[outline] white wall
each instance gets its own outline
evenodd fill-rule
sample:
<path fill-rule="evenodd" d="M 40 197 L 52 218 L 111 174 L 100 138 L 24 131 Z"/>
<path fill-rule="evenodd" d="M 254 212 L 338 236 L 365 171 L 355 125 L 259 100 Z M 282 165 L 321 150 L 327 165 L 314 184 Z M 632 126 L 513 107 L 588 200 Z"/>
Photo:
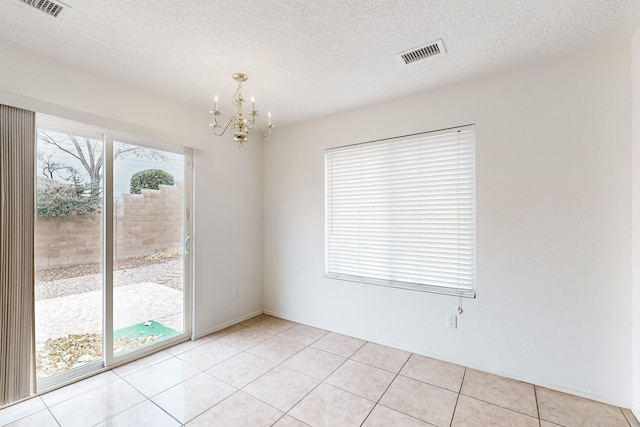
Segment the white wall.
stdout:
<path fill-rule="evenodd" d="M 195 267 L 195 294 L 194 333 L 199 336 L 260 311 L 262 307 L 262 227 L 261 223 L 262 207 L 262 154 L 260 137 L 250 142 L 240 151 L 230 137 L 216 138 L 210 132 L 208 112 L 77 68 L 54 59 L 41 56 L 0 39 L 0 103 L 33 110 L 151 138 L 166 142 L 200 148 L 194 151 L 195 174 L 194 178 L 195 226 L 193 243 Z M 235 288 L 239 289 L 239 298 L 235 299 Z"/>
<path fill-rule="evenodd" d="M 195 187 L 196 198 L 195 209 L 195 276 L 196 280 L 195 301 L 196 312 L 195 335 L 199 337 L 262 312 L 262 140 L 253 134 L 241 149 L 229 135 L 222 138 L 216 138 L 207 152 L 195 151 L 196 182 Z"/>
<path fill-rule="evenodd" d="M 48 57 L 40 55 L 0 39 L 0 56 L 2 63 L 0 70 L 0 103 L 58 116 L 151 138 L 161 139 L 166 142 L 194 147 L 206 148 L 210 135 L 208 111 L 195 108 L 115 80 L 109 79 Z"/>
<path fill-rule="evenodd" d="M 632 269 L 633 283 L 633 297 L 632 301 L 633 309 L 633 350 L 632 354 L 633 366 L 633 399 L 631 407 L 636 416 L 640 420 L 640 28 L 631 40 L 632 76 L 632 168 L 633 231 Z"/>
<path fill-rule="evenodd" d="M 279 130 L 264 145 L 264 310 L 287 318 L 480 369 L 628 407 L 631 394 L 631 197 L 630 57 L 628 40 L 563 59 L 494 75 L 463 84 Z M 465 300 L 458 331 L 445 328 L 446 313 L 453 313 L 458 301 L 451 297 L 324 279 L 323 152 L 325 148 L 472 123 L 477 125 L 477 300 Z"/>

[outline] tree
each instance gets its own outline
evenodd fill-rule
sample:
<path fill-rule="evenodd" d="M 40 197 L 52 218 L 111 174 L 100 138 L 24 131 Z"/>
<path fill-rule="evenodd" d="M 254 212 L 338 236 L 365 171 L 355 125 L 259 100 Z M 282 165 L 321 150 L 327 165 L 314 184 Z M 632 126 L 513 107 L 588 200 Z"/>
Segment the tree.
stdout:
<path fill-rule="evenodd" d="M 101 193 L 101 184 L 103 173 L 104 158 L 103 145 L 101 140 L 44 130 L 38 130 L 38 136 L 39 140 L 68 154 L 79 161 L 88 176 L 90 181 L 89 188 L 92 197 L 99 197 Z M 166 156 L 155 150 L 127 144 L 118 143 L 115 147 L 114 154 L 114 160 L 132 155 L 139 158 L 154 160 L 167 160 Z M 53 173 L 59 170 L 71 170 L 76 168 L 51 161 L 52 154 L 45 158 L 44 153 L 39 153 L 38 158 L 43 163 L 43 174 L 53 179 Z"/>
<path fill-rule="evenodd" d="M 81 173 L 73 166 L 55 161 L 53 154 L 46 155 L 42 152 L 38 152 L 39 165 L 44 177 L 38 177 L 36 189 L 36 210 L 38 215 L 43 217 L 58 216 L 68 216 L 75 213 L 88 218 L 94 218 L 100 212 L 101 202 L 99 195 L 92 191 L 91 185 L 85 183 Z M 64 182 L 55 181 L 54 176 L 61 178 Z"/>
<path fill-rule="evenodd" d="M 140 194 L 141 189 L 159 189 L 159 185 L 174 185 L 174 177 L 169 173 L 160 169 L 149 169 L 140 171 L 132 175 L 130 182 L 130 194 Z"/>
<path fill-rule="evenodd" d="M 93 217 L 100 212 L 101 202 L 104 159 L 103 144 L 101 140 L 44 130 L 38 130 L 38 140 L 77 159 L 85 173 L 72 165 L 56 161 L 54 154 L 38 151 L 38 158 L 39 168 L 46 180 L 39 180 L 37 190 L 37 211 L 40 216 L 66 216 L 75 213 L 88 217 Z M 127 144 L 116 143 L 114 153 L 114 159 L 123 158 L 130 156 L 154 160 L 167 160 L 166 156 L 159 151 Z M 53 177 L 58 177 L 62 182 L 55 182 Z M 87 175 L 89 183 L 83 182 Z"/>
<path fill-rule="evenodd" d="M 54 179 L 54 174 L 58 173 L 62 170 L 67 170 L 70 166 L 57 162 L 53 161 L 53 154 L 46 155 L 42 152 L 38 152 L 37 156 L 40 167 L 43 175 L 48 178 L 52 180 Z"/>

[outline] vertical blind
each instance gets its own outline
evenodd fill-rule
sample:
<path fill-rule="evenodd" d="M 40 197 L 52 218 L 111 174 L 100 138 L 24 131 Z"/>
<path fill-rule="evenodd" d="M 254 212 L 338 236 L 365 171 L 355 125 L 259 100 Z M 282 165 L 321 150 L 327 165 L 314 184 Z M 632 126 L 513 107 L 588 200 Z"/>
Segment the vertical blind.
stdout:
<path fill-rule="evenodd" d="M 471 297 L 475 295 L 475 134 L 474 125 L 458 128 L 325 150 L 326 262 L 326 276 L 332 278 L 432 292 Z"/>
<path fill-rule="evenodd" d="M 34 297 L 33 268 L 34 190 L 35 113 L 7 106 L 0 105 L 0 406 L 28 397 L 32 387 Z"/>

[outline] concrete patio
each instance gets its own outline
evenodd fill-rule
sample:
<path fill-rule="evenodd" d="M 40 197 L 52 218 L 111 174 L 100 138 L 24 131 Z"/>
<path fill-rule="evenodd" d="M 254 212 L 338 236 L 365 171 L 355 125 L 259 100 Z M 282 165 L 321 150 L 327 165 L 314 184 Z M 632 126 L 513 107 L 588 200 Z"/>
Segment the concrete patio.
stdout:
<path fill-rule="evenodd" d="M 120 329 L 138 323 L 153 320 L 179 332 L 183 329 L 183 292 L 159 284 L 146 282 L 122 286 L 114 288 L 114 330 Z M 102 333 L 102 291 L 92 291 L 84 293 L 37 301 L 36 306 L 36 347 L 42 345 L 47 339 L 61 337 L 73 333 Z"/>
<path fill-rule="evenodd" d="M 35 337 L 38 377 L 44 377 L 64 371 L 101 357 L 103 312 L 103 291 L 90 291 L 81 293 L 35 301 L 36 323 Z M 114 331 L 153 320 L 154 322 L 179 332 L 183 330 L 183 292 L 161 284 L 149 282 L 143 282 L 114 287 Z M 126 351 L 144 345 L 157 339 L 150 330 L 148 335 L 142 335 L 132 341 L 128 338 L 117 339 L 114 343 L 114 352 Z M 46 342 L 52 340 L 51 345 Z"/>

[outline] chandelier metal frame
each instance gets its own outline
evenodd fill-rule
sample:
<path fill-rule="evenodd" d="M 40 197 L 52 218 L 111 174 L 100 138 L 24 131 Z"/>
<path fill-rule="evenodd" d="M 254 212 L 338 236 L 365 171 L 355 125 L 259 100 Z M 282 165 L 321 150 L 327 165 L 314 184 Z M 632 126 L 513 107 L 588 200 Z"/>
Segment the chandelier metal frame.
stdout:
<path fill-rule="evenodd" d="M 210 111 L 213 119 L 209 126 L 212 126 L 214 134 L 218 136 L 222 136 L 232 124 L 235 130 L 233 134 L 234 141 L 238 142 L 240 146 L 247 141 L 250 131 L 253 130 L 264 138 L 268 137 L 275 126 L 271 122 L 271 113 L 268 111 L 268 122 L 264 131 L 261 131 L 256 124 L 256 117 L 260 114 L 255 107 L 255 99 L 251 97 L 251 110 L 246 113 L 248 118 L 243 111 L 243 105 L 245 102 L 242 92 L 242 83 L 248 80 L 248 76 L 243 73 L 235 73 L 232 78 L 238 82 L 238 86 L 232 98 L 232 103 L 235 110 L 235 115 L 231 117 L 222 125 L 218 123 L 217 117 L 222 114 L 218 109 L 218 98 L 214 97 L 214 109 Z"/>

